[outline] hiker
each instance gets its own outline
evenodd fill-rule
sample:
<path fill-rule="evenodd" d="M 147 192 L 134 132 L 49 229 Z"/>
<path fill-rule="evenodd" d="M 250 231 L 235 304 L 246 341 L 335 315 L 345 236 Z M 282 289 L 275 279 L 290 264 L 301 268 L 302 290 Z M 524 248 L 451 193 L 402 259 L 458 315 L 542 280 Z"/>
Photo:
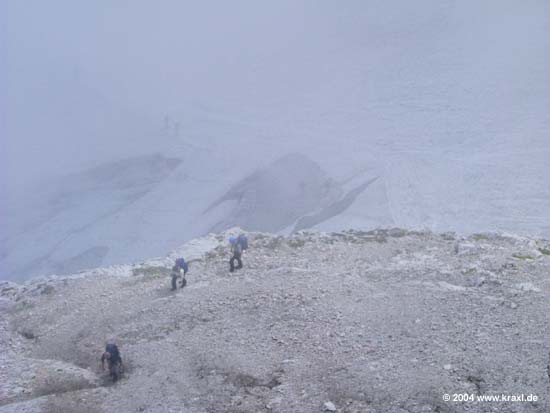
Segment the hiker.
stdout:
<path fill-rule="evenodd" d="M 177 290 L 177 279 L 181 277 L 182 279 L 180 285 L 182 289 L 186 284 L 186 280 L 185 276 L 187 273 L 189 268 L 187 263 L 183 258 L 179 258 L 175 260 L 175 264 L 172 269 L 171 275 L 172 279 L 172 291 Z"/>
<path fill-rule="evenodd" d="M 102 369 L 105 370 L 105 362 L 107 362 L 110 376 L 115 383 L 119 379 L 122 372 L 123 365 L 122 361 L 118 347 L 113 340 L 109 340 L 106 344 L 105 351 L 102 355 L 101 360 L 102 365 Z"/>
<path fill-rule="evenodd" d="M 232 236 L 228 239 L 231 246 L 231 250 L 232 256 L 230 260 L 230 272 L 232 272 L 236 269 L 240 269 L 243 267 L 242 260 L 242 253 L 248 249 L 248 242 L 247 237 L 243 234 L 241 234 L 237 237 Z M 237 261 L 237 265 L 235 268 L 235 261 Z"/>

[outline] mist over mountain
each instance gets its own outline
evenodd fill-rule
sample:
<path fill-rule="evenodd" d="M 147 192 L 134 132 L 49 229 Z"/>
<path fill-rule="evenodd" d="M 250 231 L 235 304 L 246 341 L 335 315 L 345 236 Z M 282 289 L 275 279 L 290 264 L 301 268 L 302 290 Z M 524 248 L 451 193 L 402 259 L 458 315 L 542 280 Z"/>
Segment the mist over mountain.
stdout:
<path fill-rule="evenodd" d="M 0 73 L 5 89 L 1 100 L 2 120 L 0 236 L 0 279 L 20 279 L 47 273 L 70 273 L 89 267 L 131 262 L 162 254 L 189 239 L 236 225 L 245 229 L 289 233 L 301 229 L 342 230 L 393 226 L 463 232 L 500 231 L 550 237 L 550 78 L 550 5 L 543 1 L 434 1 L 304 2 L 284 1 L 268 4 L 242 1 L 225 4 L 178 2 L 115 4 L 103 0 L 85 5 L 63 0 L 32 5 L 10 0 L 1 3 L 2 31 Z"/>

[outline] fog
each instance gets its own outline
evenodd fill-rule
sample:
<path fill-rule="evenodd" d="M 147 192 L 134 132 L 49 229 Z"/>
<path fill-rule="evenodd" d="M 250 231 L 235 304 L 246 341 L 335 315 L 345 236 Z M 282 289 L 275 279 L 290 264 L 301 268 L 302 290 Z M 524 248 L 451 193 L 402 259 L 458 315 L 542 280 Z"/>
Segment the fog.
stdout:
<path fill-rule="evenodd" d="M 550 235 L 549 135 L 550 127 L 550 5 L 544 1 L 392 1 L 346 1 L 210 2 L 164 1 L 26 2 L 3 0 L 2 5 L 2 176 L 3 208 L 2 241 L 3 273 L 20 273 L 29 261 L 56 253 L 68 259 L 101 245 L 112 252 L 95 264 L 109 264 L 158 254 L 190 237 L 233 224 L 226 217 L 243 215 L 222 211 L 199 226 L 192 226 L 208 206 L 249 174 L 292 152 L 307 155 L 331 178 L 339 182 L 341 194 L 379 177 L 357 202 L 323 229 L 396 225 L 444 230 L 500 230 Z M 74 177 L 104 176 L 88 171 L 116 161 L 144 156 L 161 170 L 146 192 L 133 191 L 131 196 L 138 215 L 132 215 L 112 185 L 108 196 L 78 195 L 78 214 L 71 204 L 62 204 L 72 219 L 59 215 L 60 209 L 43 210 L 45 200 L 55 198 L 70 176 L 71 188 L 80 188 Z M 85 228 L 115 212 L 131 216 L 125 224 L 103 223 L 110 231 L 82 230 L 75 248 L 74 228 Z M 38 246 L 17 257 L 15 251 L 28 244 L 22 229 Z M 155 190 L 154 201 L 136 206 L 137 197 Z M 172 169 L 154 154 L 184 162 L 171 173 Z M 54 229 L 43 225 L 45 216 L 59 220 Z M 168 212 L 153 204 L 179 204 Z M 170 229 L 178 218 L 187 231 Z M 182 190 L 182 199 L 170 199 L 176 187 Z M 75 250 L 67 250 L 62 242 L 70 243 Z M 348 181 L 362 173 L 359 181 Z"/>

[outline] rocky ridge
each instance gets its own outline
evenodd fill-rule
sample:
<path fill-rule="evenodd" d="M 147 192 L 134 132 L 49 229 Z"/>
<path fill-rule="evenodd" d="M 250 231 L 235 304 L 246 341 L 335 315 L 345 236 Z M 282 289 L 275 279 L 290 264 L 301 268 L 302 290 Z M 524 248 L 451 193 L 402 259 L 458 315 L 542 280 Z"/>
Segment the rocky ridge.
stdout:
<path fill-rule="evenodd" d="M 332 233 L 300 232 L 288 237 L 257 233 L 249 234 L 251 247 L 244 257 L 245 269 L 232 274 L 228 273 L 226 238 L 236 229 L 192 241 L 165 257 L 139 264 L 96 269 L 71 276 L 35 279 L 23 284 L 0 283 L 0 413 L 27 412 L 309 412 L 550 412 L 549 385 L 546 369 L 550 339 L 550 242 L 508 235 L 475 234 L 468 237 L 397 229 Z M 98 361 L 105 339 L 115 336 L 127 365 L 124 379 L 112 386 L 100 370 Z M 443 394 L 535 394 L 537 402 L 445 402 Z M 186 289 L 169 292 L 169 265 L 180 254 L 192 262 Z"/>

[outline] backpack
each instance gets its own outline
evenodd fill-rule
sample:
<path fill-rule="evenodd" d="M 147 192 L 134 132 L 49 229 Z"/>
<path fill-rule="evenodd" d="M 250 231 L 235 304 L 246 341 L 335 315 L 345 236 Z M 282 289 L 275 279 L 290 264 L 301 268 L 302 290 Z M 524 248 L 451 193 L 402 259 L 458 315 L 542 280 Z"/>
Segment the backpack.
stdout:
<path fill-rule="evenodd" d="M 237 239 L 237 243 L 239 243 L 240 244 L 243 251 L 248 249 L 248 240 L 245 234 L 240 234 Z"/>
<path fill-rule="evenodd" d="M 235 242 L 232 247 L 231 249 L 234 254 L 239 256 L 242 254 L 243 250 L 242 246 L 240 242 Z"/>
<path fill-rule="evenodd" d="M 185 258 L 177 258 L 175 261 L 175 265 L 180 268 L 184 270 L 184 274 L 188 272 L 188 265 L 184 259 Z"/>
<path fill-rule="evenodd" d="M 110 360 L 113 364 L 114 363 L 118 362 L 120 359 L 120 354 L 117 345 L 111 343 L 106 345 L 105 351 L 109 353 L 110 355 Z"/>

